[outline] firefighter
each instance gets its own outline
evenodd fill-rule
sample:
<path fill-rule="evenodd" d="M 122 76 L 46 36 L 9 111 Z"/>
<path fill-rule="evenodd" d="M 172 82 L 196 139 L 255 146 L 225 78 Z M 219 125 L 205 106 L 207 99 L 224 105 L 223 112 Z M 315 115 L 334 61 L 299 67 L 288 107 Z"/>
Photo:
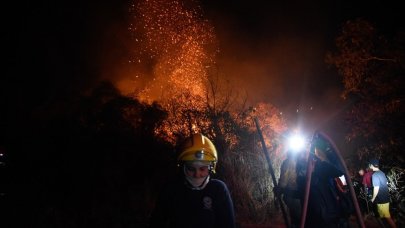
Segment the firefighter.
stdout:
<path fill-rule="evenodd" d="M 278 197 L 282 196 L 283 202 L 287 205 L 289 213 L 290 223 L 290 228 L 299 227 L 300 223 L 301 215 L 302 203 L 305 183 L 306 167 L 306 162 L 304 157 L 305 153 L 304 149 L 296 151 L 291 149 L 287 151 L 287 158 L 283 162 L 280 169 L 280 177 L 278 185 L 275 189 L 275 193 Z"/>
<path fill-rule="evenodd" d="M 157 227 L 161 228 L 166 227 L 196 227 L 194 228 L 202 227 L 206 228 L 213 227 L 227 227 L 231 228 L 235 227 L 235 219 L 233 202 L 227 186 L 223 181 L 211 177 L 215 172 L 218 159 L 217 151 L 213 143 L 204 135 L 197 133 L 188 138 L 182 145 L 177 160 L 180 171 L 179 178 L 169 183 L 162 189 L 155 207 L 152 213 L 150 221 L 150 227 Z"/>
<path fill-rule="evenodd" d="M 334 184 L 334 180 L 344 174 L 344 173 L 335 167 L 328 159 L 327 151 L 330 149 L 328 144 L 322 140 L 317 139 L 314 143 L 314 153 L 311 157 L 313 168 L 309 196 L 307 216 L 305 227 L 320 227 L 334 228 L 347 227 L 347 217 L 343 215 L 341 204 L 340 205 L 338 190 Z"/>

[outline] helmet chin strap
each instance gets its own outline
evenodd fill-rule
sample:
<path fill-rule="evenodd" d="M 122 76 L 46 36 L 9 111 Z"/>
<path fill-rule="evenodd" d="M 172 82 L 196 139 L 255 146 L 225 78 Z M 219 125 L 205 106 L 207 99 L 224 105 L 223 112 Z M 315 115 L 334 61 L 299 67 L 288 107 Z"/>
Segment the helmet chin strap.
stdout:
<path fill-rule="evenodd" d="M 203 178 L 195 178 L 187 176 L 185 176 L 186 181 L 186 185 L 193 190 L 200 190 L 204 189 L 208 182 L 209 182 L 210 176 L 209 174 L 208 176 L 207 176 Z"/>

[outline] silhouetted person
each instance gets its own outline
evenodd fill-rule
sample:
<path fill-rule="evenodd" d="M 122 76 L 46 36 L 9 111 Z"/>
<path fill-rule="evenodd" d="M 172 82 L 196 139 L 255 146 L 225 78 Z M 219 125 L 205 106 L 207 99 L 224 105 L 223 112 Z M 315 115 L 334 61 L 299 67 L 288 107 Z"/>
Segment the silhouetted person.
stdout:
<path fill-rule="evenodd" d="M 314 151 L 315 155 L 311 154 L 309 159 L 311 159 L 309 165 L 313 165 L 313 173 L 312 173 L 307 212 L 305 227 L 314 227 L 318 228 L 325 227 L 329 228 L 340 227 L 341 220 L 345 218 L 342 214 L 341 206 L 339 200 L 338 190 L 335 185 L 335 179 L 345 174 L 328 161 L 327 155 L 328 145 L 321 140 L 316 140 L 314 143 L 315 150 Z"/>
<path fill-rule="evenodd" d="M 291 149 L 287 151 L 287 158 L 283 162 L 280 169 L 280 180 L 279 178 L 278 188 L 275 189 L 275 192 L 279 197 L 282 196 L 284 201 L 288 208 L 289 215 L 291 227 L 299 227 L 302 211 L 302 203 L 304 191 L 306 170 L 306 162 L 304 159 L 305 151 L 303 150 L 296 151 Z"/>

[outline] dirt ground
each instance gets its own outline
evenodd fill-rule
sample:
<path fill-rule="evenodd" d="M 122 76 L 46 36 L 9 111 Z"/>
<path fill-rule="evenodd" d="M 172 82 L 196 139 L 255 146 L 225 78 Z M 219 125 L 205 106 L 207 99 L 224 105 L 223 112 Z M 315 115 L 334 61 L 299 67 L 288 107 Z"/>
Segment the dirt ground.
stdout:
<path fill-rule="evenodd" d="M 272 224 L 237 224 L 237 228 L 286 228 L 286 226 L 283 221 L 282 216 L 278 216 L 273 219 L 271 223 Z M 369 214 L 370 215 L 367 215 L 363 218 L 364 224 L 366 228 L 379 228 L 384 227 L 380 225 L 378 220 L 373 215 Z M 357 220 L 356 216 L 352 216 L 350 219 L 350 228 L 355 228 L 360 227 L 357 222 Z"/>

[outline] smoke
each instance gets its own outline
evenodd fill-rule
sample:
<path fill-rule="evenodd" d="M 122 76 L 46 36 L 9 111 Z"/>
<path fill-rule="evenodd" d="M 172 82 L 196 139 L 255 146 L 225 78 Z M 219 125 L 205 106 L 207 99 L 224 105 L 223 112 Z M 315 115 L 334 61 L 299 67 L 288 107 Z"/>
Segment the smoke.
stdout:
<path fill-rule="evenodd" d="M 174 96 L 174 92 L 188 91 L 192 94 L 205 94 L 205 85 L 208 79 L 208 70 L 214 66 L 217 51 L 215 34 L 211 25 L 203 16 L 199 5 L 192 1 L 188 1 L 187 4 L 182 1 L 150 0 L 135 2 L 130 13 L 131 17 L 129 30 L 131 34 L 132 45 L 131 50 L 131 54 L 128 62 L 131 66 L 132 71 L 127 74 L 129 77 L 120 77 L 116 82 L 119 89 L 125 93 L 134 92 L 136 96 L 143 100 L 150 101 L 162 99 L 168 96 Z"/>
<path fill-rule="evenodd" d="M 206 4 L 208 17 L 212 20 L 219 42 L 221 50 L 217 62 L 224 75 L 241 85 L 239 88 L 246 91 L 251 107 L 260 102 L 270 103 L 279 108 L 289 122 L 290 127 L 301 128 L 310 132 L 316 129 L 322 129 L 331 124 L 344 112 L 344 104 L 339 95 L 342 88 L 339 75 L 325 65 L 324 60 L 326 52 L 333 43 L 332 34 L 337 33 L 339 28 L 334 17 L 334 5 L 323 3 L 316 3 L 276 4 L 268 2 L 255 1 L 250 4 L 245 4 L 241 1 L 237 1 L 233 4 L 221 4 L 209 0 Z"/>
<path fill-rule="evenodd" d="M 327 12 L 302 20 L 303 13 L 289 16 L 283 15 L 283 9 L 271 9 L 272 15 L 264 15 L 266 10 L 259 10 L 257 15 L 250 4 L 249 11 L 243 11 L 234 17 L 240 6 L 230 5 L 222 9 L 214 9 L 216 3 L 204 5 L 197 1 L 180 1 L 150 0 L 148 1 L 135 1 L 130 10 L 128 19 L 130 38 L 124 41 L 127 52 L 124 56 L 128 59 L 111 73 L 113 81 L 123 94 L 130 94 L 149 101 L 162 99 L 174 91 L 190 91 L 201 95 L 204 91 L 204 85 L 213 67 L 219 72 L 219 76 L 231 82 L 239 93 L 247 95 L 249 107 L 261 102 L 271 103 L 280 109 L 286 117 L 291 120 L 292 125 L 311 124 L 312 128 L 333 119 L 340 112 L 339 78 L 336 73 L 327 69 L 324 63 L 325 51 L 329 41 L 324 33 L 328 26 L 322 19 Z"/>

